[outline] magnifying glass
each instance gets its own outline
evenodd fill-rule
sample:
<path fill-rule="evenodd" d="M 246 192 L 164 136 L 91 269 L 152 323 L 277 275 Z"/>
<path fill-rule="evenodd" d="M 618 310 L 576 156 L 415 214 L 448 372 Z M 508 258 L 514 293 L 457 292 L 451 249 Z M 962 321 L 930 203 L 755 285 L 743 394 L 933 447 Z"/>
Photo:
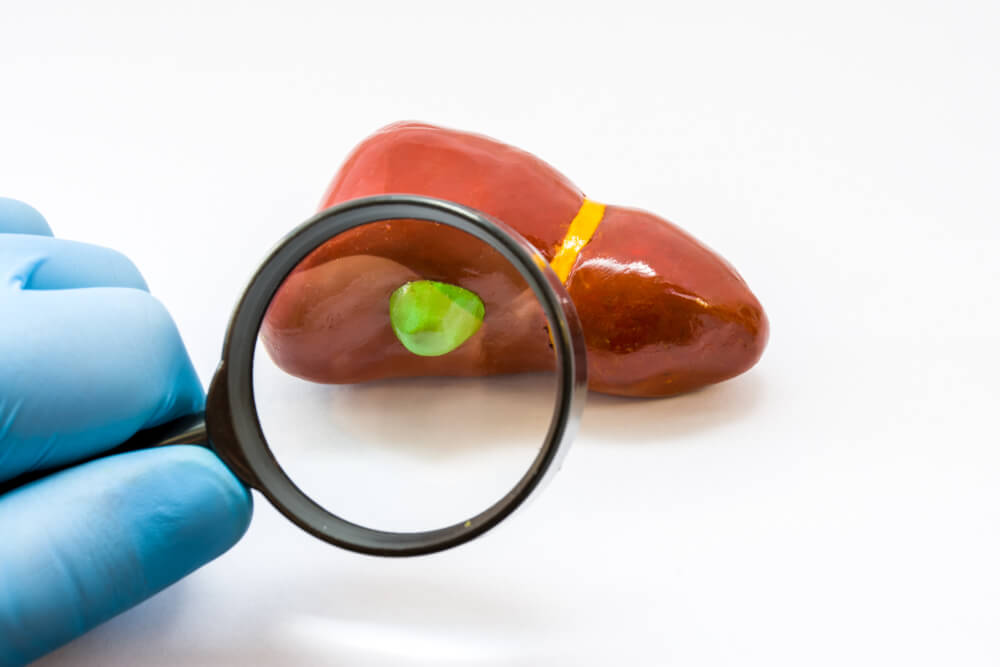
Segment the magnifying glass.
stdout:
<path fill-rule="evenodd" d="M 348 201 L 317 215 L 287 235 L 270 253 L 248 284 L 230 320 L 220 362 L 207 394 L 206 411 L 137 434 L 114 452 L 173 444 L 199 444 L 211 447 L 245 484 L 260 491 L 286 517 L 318 538 L 347 549 L 382 556 L 420 555 L 454 547 L 483 534 L 510 515 L 556 471 L 578 426 L 586 392 L 586 356 L 581 326 L 566 290 L 539 251 L 506 224 L 457 203 L 414 195 L 383 195 Z"/>

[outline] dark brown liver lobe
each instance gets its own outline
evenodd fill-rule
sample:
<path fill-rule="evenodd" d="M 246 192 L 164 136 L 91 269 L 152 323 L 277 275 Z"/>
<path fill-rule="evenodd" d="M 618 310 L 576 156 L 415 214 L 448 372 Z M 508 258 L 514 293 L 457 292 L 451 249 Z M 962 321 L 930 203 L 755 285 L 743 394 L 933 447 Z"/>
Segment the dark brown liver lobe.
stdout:
<path fill-rule="evenodd" d="M 609 206 L 597 232 L 581 253 L 566 285 L 582 321 L 587 344 L 591 387 L 596 391 L 631 396 L 663 396 L 676 394 L 738 375 L 757 363 L 766 344 L 769 328 L 763 309 L 738 273 L 724 260 L 681 229 L 652 214 L 638 210 Z"/>

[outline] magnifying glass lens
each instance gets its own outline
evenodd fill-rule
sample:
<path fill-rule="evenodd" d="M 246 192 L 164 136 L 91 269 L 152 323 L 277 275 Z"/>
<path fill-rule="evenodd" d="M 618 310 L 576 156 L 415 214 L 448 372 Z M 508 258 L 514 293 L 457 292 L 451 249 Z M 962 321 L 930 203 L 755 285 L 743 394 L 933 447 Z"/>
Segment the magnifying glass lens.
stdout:
<path fill-rule="evenodd" d="M 280 468 L 305 495 L 328 512 L 357 525 L 388 532 L 422 532 L 463 524 L 504 498 L 536 464 L 557 404 L 556 359 L 548 320 L 536 295 L 510 260 L 471 234 L 439 223 L 398 219 L 364 224 L 321 242 L 285 279 L 271 301 L 259 330 L 253 364 L 254 403 L 264 438 Z"/>

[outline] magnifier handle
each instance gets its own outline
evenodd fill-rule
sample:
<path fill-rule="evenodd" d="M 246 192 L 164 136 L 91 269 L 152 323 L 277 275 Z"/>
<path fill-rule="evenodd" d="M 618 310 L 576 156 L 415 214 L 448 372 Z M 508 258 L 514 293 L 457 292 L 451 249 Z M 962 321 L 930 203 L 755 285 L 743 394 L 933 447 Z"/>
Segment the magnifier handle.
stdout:
<path fill-rule="evenodd" d="M 5 482 L 0 482 L 0 495 L 36 480 L 78 465 L 117 454 L 163 446 L 179 444 L 187 444 L 209 446 L 205 422 L 205 412 L 201 412 L 185 416 L 155 427 L 138 432 L 131 438 L 118 446 L 82 460 L 53 468 L 31 471 L 25 473 Z"/>
<path fill-rule="evenodd" d="M 205 421 L 205 413 L 204 411 L 185 416 L 155 427 L 138 432 L 132 438 L 104 455 L 170 445 L 181 444 L 198 445 L 208 447 L 209 443 Z"/>

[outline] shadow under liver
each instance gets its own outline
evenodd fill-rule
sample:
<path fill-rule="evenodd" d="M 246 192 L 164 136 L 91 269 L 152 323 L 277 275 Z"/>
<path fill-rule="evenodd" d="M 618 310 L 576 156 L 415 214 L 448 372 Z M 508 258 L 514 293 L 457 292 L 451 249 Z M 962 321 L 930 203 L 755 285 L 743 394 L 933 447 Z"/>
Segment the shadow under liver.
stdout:
<path fill-rule="evenodd" d="M 588 397 L 581 430 L 581 436 L 615 444 L 654 443 L 665 443 L 739 421 L 749 416 L 761 401 L 765 385 L 756 373 L 752 373 L 689 393 L 673 397 L 657 399 L 627 398 L 591 393 Z"/>

